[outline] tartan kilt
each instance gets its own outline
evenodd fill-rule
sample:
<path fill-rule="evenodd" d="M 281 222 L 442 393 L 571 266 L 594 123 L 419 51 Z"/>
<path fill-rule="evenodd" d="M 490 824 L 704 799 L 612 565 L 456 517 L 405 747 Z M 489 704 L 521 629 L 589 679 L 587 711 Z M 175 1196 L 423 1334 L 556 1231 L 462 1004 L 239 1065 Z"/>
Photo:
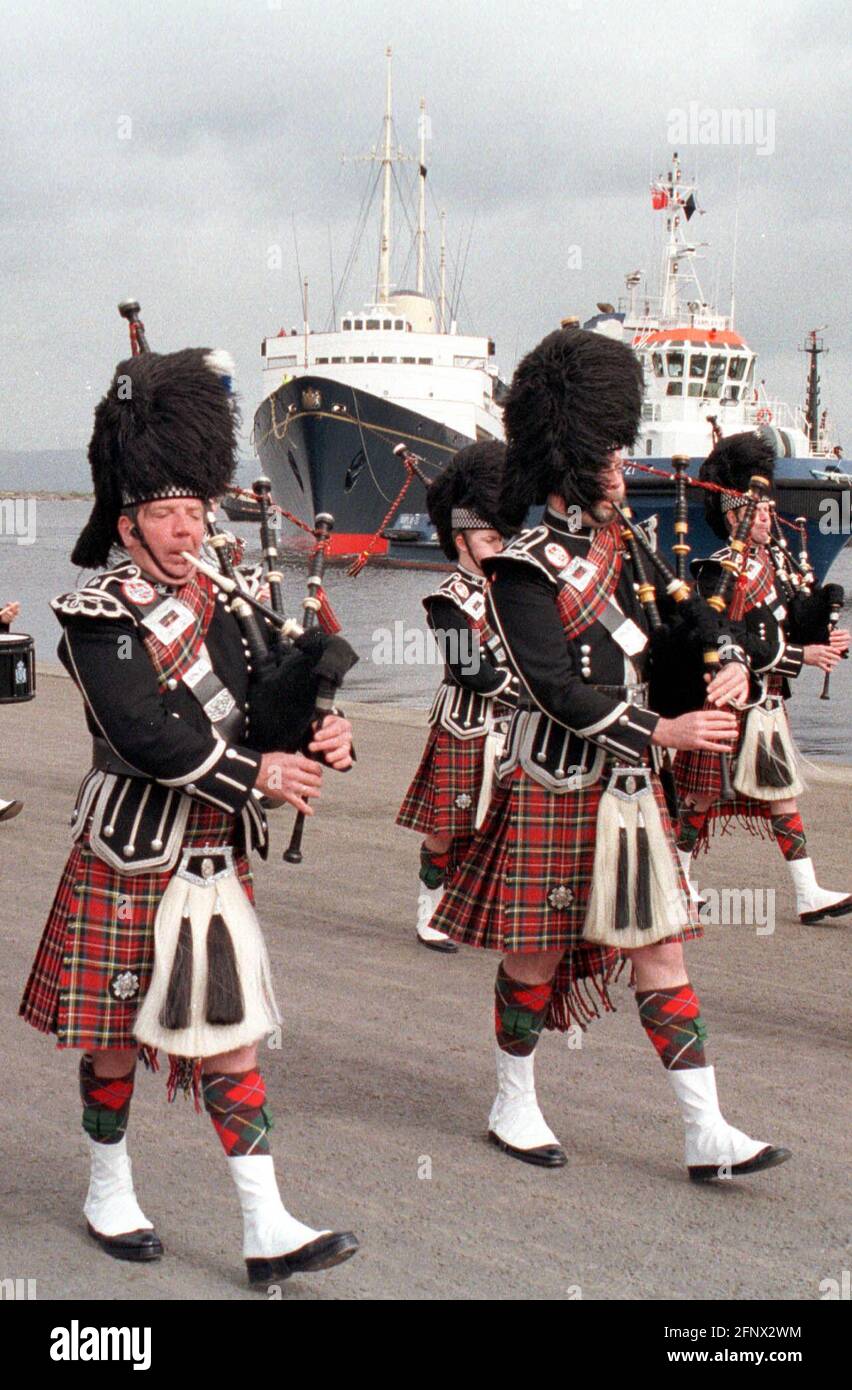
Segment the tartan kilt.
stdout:
<path fill-rule="evenodd" d="M 155 914 L 175 869 L 131 875 L 117 871 L 95 856 L 88 846 L 88 829 L 72 850 L 61 877 L 19 1009 L 20 1015 L 40 1031 L 56 1033 L 59 1048 L 128 1048 L 136 1046 L 133 1030 L 138 1004 L 147 991 L 153 970 Z M 235 818 L 200 802 L 193 802 L 182 843 L 183 847 L 234 844 L 237 824 Z M 238 875 L 249 898 L 253 901 L 252 878 L 245 853 L 234 854 Z M 112 988 L 120 975 L 129 977 L 116 988 L 133 990 L 131 998 L 121 998 Z"/>
<path fill-rule="evenodd" d="M 733 799 L 724 803 L 719 800 L 721 789 L 720 754 L 707 750 L 678 751 L 673 761 L 673 770 L 678 798 L 686 804 L 694 797 L 712 796 L 715 800 L 708 810 L 705 822 L 694 848 L 696 854 L 709 849 L 709 838 L 712 833 L 725 834 L 738 827 L 759 838 L 772 838 L 768 822 L 772 814 L 772 804 L 736 793 Z M 742 740 L 745 711 L 734 710 L 738 720 L 737 744 Z M 735 771 L 732 759 L 731 773 L 732 779 Z"/>
<path fill-rule="evenodd" d="M 425 834 L 447 834 L 456 837 L 473 835 L 477 804 L 481 785 L 485 736 L 462 740 L 437 725 L 431 729 L 421 761 L 396 817 L 396 824 Z"/>
<path fill-rule="evenodd" d="M 687 800 L 691 797 L 711 796 L 718 798 L 721 789 L 720 768 L 720 754 L 709 750 L 681 750 L 676 753 L 673 762 L 673 770 L 678 797 L 682 800 Z M 744 711 L 728 708 L 728 712 L 735 713 L 737 720 L 737 746 L 739 746 L 743 733 L 744 723 Z"/>
<path fill-rule="evenodd" d="M 593 1009 L 587 1013 L 578 985 L 581 980 L 593 985 L 606 1009 L 611 1008 L 605 985 L 619 973 L 623 959 L 617 949 L 583 941 L 582 933 L 592 885 L 598 809 L 606 781 L 566 794 L 551 793 L 518 768 L 495 792 L 489 812 L 429 924 L 463 944 L 506 952 L 529 952 L 560 949 L 564 952 L 555 982 L 554 1006 L 547 1025 L 564 1028 L 598 1015 L 595 999 L 586 992 Z M 675 854 L 673 833 L 661 786 L 655 776 L 652 787 L 664 826 L 672 836 L 671 854 L 688 901 L 688 889 Z M 704 935 L 696 919 L 672 939 L 688 940 Z M 548 896 L 561 885 L 572 894 L 566 905 L 552 905 Z"/>

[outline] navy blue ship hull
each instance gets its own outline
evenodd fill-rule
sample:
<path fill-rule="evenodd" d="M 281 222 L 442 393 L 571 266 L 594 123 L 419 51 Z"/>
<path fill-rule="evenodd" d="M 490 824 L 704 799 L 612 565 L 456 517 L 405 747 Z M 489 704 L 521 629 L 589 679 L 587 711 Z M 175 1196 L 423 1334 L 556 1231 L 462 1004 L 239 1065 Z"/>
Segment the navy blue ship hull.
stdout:
<path fill-rule="evenodd" d="M 272 480 L 274 500 L 309 526 L 319 510 L 332 513 L 335 523 L 330 556 L 350 556 L 370 547 L 370 554 L 386 563 L 415 567 L 447 567 L 426 512 L 424 485 L 415 477 L 399 499 L 407 474 L 392 450 L 401 443 L 425 460 L 430 477 L 438 474 L 455 451 L 472 442 L 470 438 L 382 398 L 320 376 L 302 376 L 284 384 L 258 407 L 254 423 L 254 443 L 263 467 Z M 776 460 L 776 493 L 779 516 L 790 521 L 802 514 L 807 519 L 810 559 L 822 580 L 849 537 L 848 525 L 833 530 L 826 523 L 825 499 L 833 499 L 841 517 L 849 512 L 849 486 L 812 478 L 811 469 L 819 466 L 818 460 L 785 458 Z M 658 539 L 664 554 L 672 554 L 674 497 L 671 483 L 640 470 L 646 463 L 663 472 L 671 472 L 671 460 L 654 458 L 627 467 L 628 497 L 638 520 L 658 515 Z M 690 544 L 693 556 L 708 555 L 721 544 L 705 523 L 701 490 L 690 488 Z M 792 550 L 798 554 L 798 538 L 794 529 L 785 531 Z M 702 460 L 692 459 L 688 472 L 694 477 Z M 290 549 L 287 531 L 281 540 Z"/>

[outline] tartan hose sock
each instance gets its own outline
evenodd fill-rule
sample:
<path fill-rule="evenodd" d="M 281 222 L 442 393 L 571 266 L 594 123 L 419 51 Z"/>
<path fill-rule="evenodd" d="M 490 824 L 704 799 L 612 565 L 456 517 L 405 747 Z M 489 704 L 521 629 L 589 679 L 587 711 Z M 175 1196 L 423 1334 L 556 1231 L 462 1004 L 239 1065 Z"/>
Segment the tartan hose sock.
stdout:
<path fill-rule="evenodd" d="M 498 1047 L 503 1051 L 518 1056 L 529 1056 L 534 1051 L 545 1023 L 551 1000 L 553 989 L 552 980 L 539 984 L 527 984 L 509 977 L 501 961 L 495 983 L 495 1030 Z"/>
<path fill-rule="evenodd" d="M 640 992 L 635 995 L 641 1022 L 666 1070 L 681 1070 L 705 1067 L 704 1044 L 707 1035 L 700 1011 L 700 1003 L 690 983 L 674 987 Z"/>
<path fill-rule="evenodd" d="M 100 1144 L 117 1144 L 123 1139 L 127 1128 L 130 1104 L 134 1085 L 135 1064 L 125 1076 L 114 1078 L 102 1078 L 95 1075 L 93 1059 L 90 1054 L 85 1054 L 80 1058 L 79 1074 L 81 1099 L 83 1104 L 82 1123 L 84 1129 L 91 1139 Z"/>
<path fill-rule="evenodd" d="M 785 859 L 789 862 L 800 860 L 808 857 L 806 838 L 801 815 L 797 812 L 792 814 L 772 816 L 771 821 L 771 826 L 773 834 Z"/>
<path fill-rule="evenodd" d="M 420 865 L 419 878 L 429 890 L 437 888 L 444 884 L 451 857 L 451 851 L 449 850 L 439 853 L 430 850 L 423 844 L 420 851 Z"/>
<path fill-rule="evenodd" d="M 209 1113 L 227 1156 L 234 1157 L 253 1155 L 269 1155 L 268 1131 L 272 1128 L 271 1116 L 265 1102 L 266 1098 L 265 1085 L 262 1075 L 257 1069 L 230 1075 L 218 1073 L 205 1074 L 202 1079 L 202 1092 L 204 1104 Z"/>
<path fill-rule="evenodd" d="M 686 810 L 681 813 L 678 824 L 677 842 L 677 848 L 686 853 L 692 853 L 707 819 L 707 811 Z"/>

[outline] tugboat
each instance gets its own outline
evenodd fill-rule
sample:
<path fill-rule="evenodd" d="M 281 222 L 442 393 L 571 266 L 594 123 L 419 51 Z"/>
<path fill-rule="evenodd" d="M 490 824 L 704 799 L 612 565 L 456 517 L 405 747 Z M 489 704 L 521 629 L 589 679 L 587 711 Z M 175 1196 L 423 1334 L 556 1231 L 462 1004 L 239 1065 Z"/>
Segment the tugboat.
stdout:
<path fill-rule="evenodd" d="M 692 475 L 718 438 L 753 428 L 772 444 L 776 457 L 775 478 L 779 514 L 787 518 L 806 517 L 810 559 L 821 579 L 845 544 L 846 534 L 829 534 L 819 526 L 827 497 L 844 509 L 843 494 L 850 489 L 849 475 L 839 470 L 840 447 L 831 442 L 826 414 L 820 412 L 818 359 L 825 347 L 817 329 L 808 334 L 804 349 L 810 360 L 805 408 L 795 408 L 769 395 L 764 382 L 756 377 L 757 356 L 735 327 L 733 295 L 729 314 L 720 313 L 706 302 L 697 274 L 698 245 L 689 233 L 689 223 L 698 210 L 696 185 L 684 181 L 676 152 L 668 172 L 652 182 L 652 210 L 665 213 L 666 223 L 659 296 L 651 297 L 640 291 L 641 271 L 626 275 L 627 294 L 617 308 L 603 302 L 582 327 L 621 339 L 633 348 L 642 363 L 646 382 L 640 435 L 628 474 L 631 502 L 638 517 L 658 516 L 661 545 L 669 551 L 673 540 L 673 495 L 670 483 L 643 467 L 669 473 L 673 455 L 688 456 Z M 689 521 L 694 554 L 719 544 L 705 526 L 699 493 L 692 489 Z"/>
<path fill-rule="evenodd" d="M 360 309 L 344 312 L 333 332 L 283 331 L 262 341 L 264 398 L 254 417 L 254 446 L 263 467 L 272 481 L 275 502 L 311 525 L 317 511 L 330 511 L 336 522 L 328 554 L 341 556 L 358 552 L 385 526 L 372 554 L 386 557 L 395 539 L 404 553 L 426 543 L 425 562 L 440 555 L 426 516 L 423 483 L 415 477 L 405 494 L 399 515 L 393 507 L 407 476 L 393 450 L 401 442 L 425 460 L 436 477 L 454 452 L 473 440 L 503 438 L 494 341 L 487 336 L 460 333 L 446 296 L 447 255 L 443 213 L 437 302 L 426 293 L 426 139 L 428 123 L 421 100 L 415 286 L 397 290 L 390 284 L 393 166 L 408 158 L 393 142 L 391 50 L 387 50 L 386 100 L 382 146 L 367 157 L 382 166 L 381 232 L 377 282 L 372 300 Z"/>

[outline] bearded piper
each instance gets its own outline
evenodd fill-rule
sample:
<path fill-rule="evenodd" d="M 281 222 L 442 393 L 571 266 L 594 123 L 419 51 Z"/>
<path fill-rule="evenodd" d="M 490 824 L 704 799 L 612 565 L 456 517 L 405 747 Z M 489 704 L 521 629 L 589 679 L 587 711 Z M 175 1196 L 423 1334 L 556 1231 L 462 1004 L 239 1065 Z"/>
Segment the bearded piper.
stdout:
<path fill-rule="evenodd" d="M 534 1082 L 534 1052 L 544 1028 L 582 1026 L 609 1004 L 608 986 L 626 956 L 633 963 L 640 1020 L 666 1070 L 684 1121 L 686 1169 L 697 1182 L 747 1174 L 782 1163 L 790 1153 L 730 1127 L 718 1107 L 714 1067 L 707 1065 L 701 1005 L 687 975 L 682 943 L 701 934 L 675 851 L 673 830 L 657 771 L 662 748 L 730 749 L 736 718 L 722 706 L 748 689 L 743 664 L 726 661 L 706 689 L 710 708 L 667 720 L 648 707 L 649 616 L 640 604 L 612 505 L 625 498 L 620 450 L 634 442 L 642 401 L 642 370 L 630 349 L 600 335 L 570 328 L 550 335 L 518 364 L 504 407 L 507 441 L 505 501 L 510 508 L 546 503 L 543 521 L 486 561 L 488 617 L 522 686 L 490 810 L 432 922 L 456 941 L 503 952 L 495 990 L 498 1091 L 488 1122 L 489 1139 L 513 1158 L 547 1167 L 563 1166 L 568 1158 L 539 1109 Z M 692 644 L 684 642 L 684 659 L 696 659 Z"/>
<path fill-rule="evenodd" d="M 359 1243 L 350 1232 L 317 1231 L 295 1219 L 280 1201 L 268 1139 L 270 1117 L 256 1043 L 280 1023 L 265 943 L 253 907 L 249 853 L 267 853 L 267 828 L 260 795 L 310 813 L 322 781 L 320 764 L 294 751 L 309 729 L 325 642 L 316 633 L 266 657 L 264 634 L 242 628 L 225 598 L 192 563 L 203 545 L 206 510 L 231 482 L 236 465 L 237 423 L 230 359 L 203 348 L 163 355 L 146 352 L 121 363 L 97 411 L 89 452 L 95 495 L 92 516 L 74 547 L 72 562 L 88 569 L 106 566 L 118 546 L 126 555 L 80 588 L 53 601 L 63 631 L 58 654 L 80 691 L 93 744 L 93 765 L 80 787 L 72 820 L 74 839 L 19 1010 L 35 1028 L 56 1034 L 58 1047 L 82 1049 L 80 1084 L 91 1177 L 84 1208 L 89 1233 L 111 1257 L 135 1261 L 158 1260 L 164 1247 L 135 1194 L 126 1137 L 137 1055 L 154 1065 L 158 1048 L 170 1054 L 169 1095 L 181 1084 L 200 1093 L 223 1147 L 242 1208 L 245 1258 L 251 1286 L 329 1267 L 353 1255 Z M 350 766 L 350 724 L 335 714 L 316 730 L 310 748 L 339 771 Z"/>

